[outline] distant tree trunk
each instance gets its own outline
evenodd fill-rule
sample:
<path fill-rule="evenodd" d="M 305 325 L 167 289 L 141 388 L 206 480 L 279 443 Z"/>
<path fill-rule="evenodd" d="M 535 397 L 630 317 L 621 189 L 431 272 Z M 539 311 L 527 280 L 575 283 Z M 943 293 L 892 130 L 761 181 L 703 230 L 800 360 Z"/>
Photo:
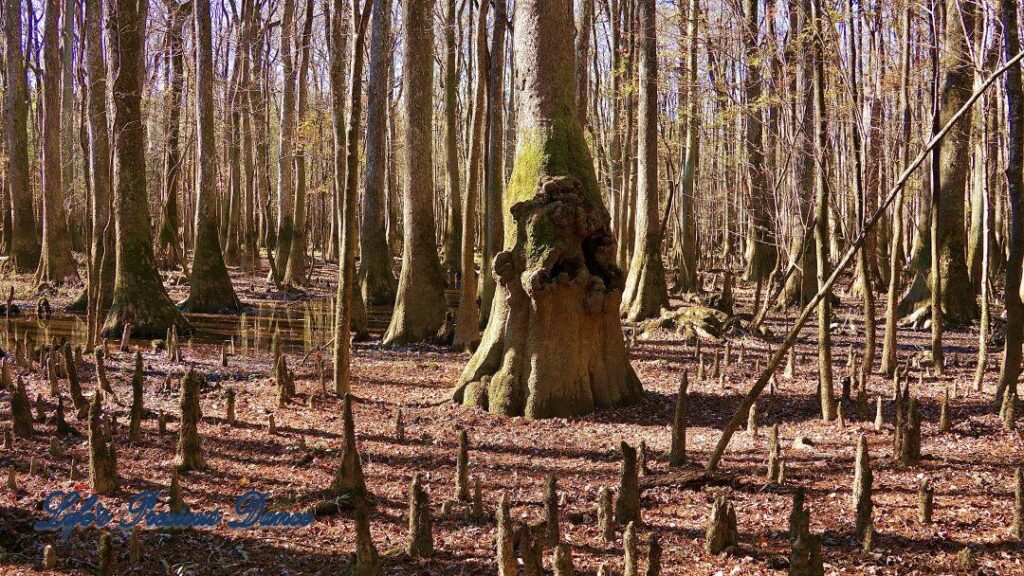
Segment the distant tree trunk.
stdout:
<path fill-rule="evenodd" d="M 164 126 L 165 142 L 162 177 L 163 199 L 157 244 L 163 265 L 169 269 L 179 265 L 187 272 L 187 264 L 180 232 L 179 196 L 182 162 L 179 145 L 180 133 L 180 122 L 184 81 L 184 43 L 182 29 L 192 5 L 179 5 L 176 0 L 165 0 L 169 13 L 165 60 L 168 87 L 165 98 L 166 117 Z"/>
<path fill-rule="evenodd" d="M 45 10 L 45 24 L 43 40 L 44 82 L 42 89 L 42 108 L 43 114 L 42 137 L 43 160 L 41 186 L 43 190 L 42 218 L 43 226 L 41 256 L 36 275 L 37 283 L 61 284 L 67 282 L 78 282 L 79 276 L 72 256 L 64 200 L 66 190 L 63 183 L 61 104 L 62 94 L 62 61 L 60 39 L 61 0 L 47 0 Z"/>
<path fill-rule="evenodd" d="M 875 351 L 874 283 L 871 274 L 874 250 L 872 241 L 866 241 L 864 248 L 858 252 L 857 270 L 863 307 L 864 335 L 863 363 L 861 367 L 862 375 L 866 378 L 873 370 Z M 861 125 L 860 119 L 855 117 L 850 124 L 851 147 L 853 154 L 853 176 L 858 226 L 863 230 L 869 216 L 867 212 L 867 191 L 865 187 Z M 848 66 L 852 105 L 855 111 L 859 111 L 861 107 L 859 61 L 856 38 L 854 31 L 858 29 L 857 22 L 859 15 L 854 10 L 853 0 L 847 0 L 848 21 L 847 50 L 851 60 Z"/>
<path fill-rule="evenodd" d="M 686 76 L 687 108 L 683 116 L 685 121 L 685 141 L 678 194 L 679 215 L 678 224 L 680 239 L 680 249 L 676 289 L 685 293 L 701 293 L 701 285 L 698 273 L 698 246 L 695 186 L 700 148 L 700 119 L 699 96 L 697 89 L 698 45 L 697 33 L 699 24 L 699 0 L 689 0 L 689 5 L 686 11 L 686 28 L 687 48 L 684 68 Z M 684 0 L 678 0 L 681 11 Z"/>
<path fill-rule="evenodd" d="M 815 242 L 817 254 L 817 264 L 816 268 L 818 289 L 823 290 L 831 273 L 829 261 L 829 201 L 827 167 L 827 135 L 825 99 L 826 84 L 824 69 L 823 39 L 821 22 L 823 18 L 821 0 L 812 0 L 813 60 L 814 113 L 815 154 L 817 158 L 815 173 Z M 834 420 L 835 409 L 833 397 L 833 384 L 831 338 L 831 314 L 830 299 L 827 295 L 818 305 L 818 375 L 819 397 L 823 420 L 830 421 Z"/>
<path fill-rule="evenodd" d="M 357 0 L 351 0 L 351 28 L 352 46 L 349 90 L 347 107 L 349 112 L 347 126 L 341 115 L 344 109 L 343 50 L 339 50 L 343 35 L 343 0 L 334 0 L 334 13 L 333 28 L 330 32 L 330 74 L 333 109 L 333 125 L 335 134 L 334 169 L 336 186 L 344 186 L 344 192 L 337 195 L 344 201 L 340 204 L 341 245 L 335 321 L 334 372 L 335 391 L 343 396 L 350 391 L 350 366 L 351 344 L 350 332 L 355 324 L 364 321 L 363 302 L 358 291 L 355 264 L 356 236 L 356 203 L 358 190 L 359 134 L 362 106 L 361 100 L 364 44 L 366 30 L 374 0 L 366 0 L 366 8 L 360 13 Z M 390 9 L 381 3 L 377 1 L 377 8 Z M 427 58 L 432 54 L 426 51 Z"/>
<path fill-rule="evenodd" d="M 462 278 L 456 328 L 453 345 L 457 349 L 473 350 L 478 343 L 480 336 L 479 322 L 480 312 L 477 301 L 477 279 L 475 265 L 476 215 L 483 174 L 483 156 L 486 143 L 485 125 L 487 86 L 488 77 L 485 73 L 488 67 L 487 46 L 487 17 L 489 2 L 482 2 L 478 10 L 476 32 L 477 82 L 475 87 L 466 193 L 463 205 L 463 221 L 461 262 Z"/>
<path fill-rule="evenodd" d="M 457 283 L 462 275 L 461 263 L 462 233 L 462 217 L 461 180 L 458 164 L 458 71 L 457 56 L 459 52 L 459 45 L 456 36 L 456 30 L 460 25 L 461 10 L 456 10 L 456 0 L 446 0 L 446 8 L 444 28 L 445 52 L 445 143 L 448 209 L 442 261 L 445 275 Z"/>
<path fill-rule="evenodd" d="M 112 36 L 110 40 L 110 66 L 114 80 L 112 88 L 114 108 L 113 130 L 114 140 L 114 173 L 117 177 L 115 194 L 116 244 L 116 276 L 112 304 L 102 332 L 109 336 L 119 336 L 127 323 L 131 323 L 133 336 L 156 338 L 164 337 L 169 326 L 177 325 L 181 333 L 190 328 L 168 296 L 157 270 L 153 252 L 151 223 L 146 184 L 145 130 L 141 113 L 141 100 L 144 78 L 144 56 L 146 32 L 146 0 L 108 0 L 107 19 Z"/>
<path fill-rule="evenodd" d="M 107 106 L 107 70 L 104 56 L 102 31 L 103 21 L 102 0 L 86 0 L 84 4 L 83 23 L 85 38 L 84 64 L 86 69 L 88 84 L 85 90 L 88 114 L 88 130 L 90 143 L 88 163 L 92 198 L 92 224 L 91 253 L 92 265 L 87 292 L 92 292 L 92 300 L 86 298 L 86 304 L 92 306 L 97 318 L 109 307 L 112 297 L 115 272 L 115 263 L 113 255 L 106 256 L 105 246 L 112 244 L 111 239 L 103 237 L 113 235 L 113 226 L 107 227 L 111 214 L 112 190 L 111 184 L 110 141 Z M 102 302 L 94 301 L 101 293 L 104 297 Z"/>
<path fill-rule="evenodd" d="M 971 110 L 963 118 L 942 141 L 938 155 L 939 196 L 938 249 L 940 263 L 939 274 L 941 278 L 940 292 L 945 323 L 952 325 L 962 325 L 977 319 L 976 293 L 972 288 L 966 262 L 966 233 L 964 224 L 965 196 L 970 154 Z M 952 0 L 946 0 L 946 24 L 941 66 L 946 71 L 940 94 L 938 126 L 942 126 L 963 104 L 971 94 L 974 70 L 968 35 L 972 35 L 976 11 L 974 2 L 963 3 Z M 926 234 L 924 242 L 918 243 L 912 264 L 915 270 L 915 280 L 901 303 L 901 313 L 908 314 L 920 305 L 926 305 L 930 297 L 931 243 Z"/>
<path fill-rule="evenodd" d="M 814 194 L 815 180 L 814 137 L 813 39 L 804 34 L 790 37 L 799 55 L 794 55 L 800 62 L 794 90 L 799 95 L 797 109 L 799 116 L 799 126 L 796 130 L 794 146 L 794 185 L 796 189 L 796 208 L 792 217 L 793 229 L 806 231 L 815 225 Z M 793 233 L 789 252 L 795 269 L 784 290 L 782 304 L 804 306 L 817 291 L 817 253 L 813 246 L 807 245 L 812 239 L 810 233 Z M 790 6 L 790 23 L 796 30 L 807 30 L 809 26 L 810 0 L 792 0 Z"/>
<path fill-rule="evenodd" d="M 295 0 L 283 0 L 281 23 L 280 58 L 282 64 L 283 84 L 280 123 L 280 141 L 277 198 L 278 203 L 277 234 L 277 247 L 275 259 L 278 282 L 282 279 L 287 267 L 291 243 L 293 237 L 295 180 L 294 166 L 295 158 L 296 74 L 293 58 L 293 47 Z"/>
<path fill-rule="evenodd" d="M 496 288 L 493 270 L 493 258 L 500 251 L 504 241 L 503 218 L 506 174 L 505 169 L 505 132 L 504 128 L 505 60 L 507 20 L 507 0 L 493 0 L 494 12 L 488 76 L 487 107 L 488 112 L 487 145 L 485 165 L 486 190 L 483 202 L 484 207 L 483 238 L 483 254 L 481 270 L 482 287 L 481 292 L 481 325 L 487 325 Z"/>
<path fill-rule="evenodd" d="M 576 27 L 576 82 L 577 110 L 581 127 L 587 132 L 590 127 L 589 122 L 590 61 L 591 41 L 594 23 L 594 0 L 580 0 L 580 17 Z"/>
<path fill-rule="evenodd" d="M 296 181 L 293 208 L 294 212 L 292 236 L 289 253 L 283 279 L 285 283 L 301 286 L 306 284 L 306 255 L 307 237 L 306 214 L 306 147 L 305 138 L 296 143 L 294 164 Z M 305 120 L 308 95 L 308 79 L 312 36 L 313 0 L 307 0 L 307 8 L 301 39 L 300 62 L 298 76 L 298 112 L 297 117 L 298 125 L 302 126 Z"/>
<path fill-rule="evenodd" d="M 196 206 L 194 253 L 189 296 L 181 305 L 183 311 L 198 313 L 212 313 L 235 312 L 242 308 L 233 288 L 224 260 L 218 233 L 218 210 L 217 151 L 214 136 L 214 115 L 213 88 L 214 80 L 210 0 L 194 0 L 194 35 L 196 47 L 196 77 L 197 159 L 198 165 L 195 202 Z"/>
<path fill-rule="evenodd" d="M 366 120 L 366 165 L 364 178 L 363 207 L 361 220 L 359 281 L 363 300 L 369 306 L 392 305 L 395 297 L 396 283 L 392 268 L 392 257 L 387 243 L 385 223 L 388 150 L 386 138 L 387 106 L 387 95 L 391 86 L 392 34 L 391 30 L 392 0 L 374 0 L 370 36 L 370 56 L 367 87 Z"/>
<path fill-rule="evenodd" d="M 242 270 L 251 272 L 258 268 L 258 259 L 257 236 L 254 219 L 257 203 L 256 177 L 257 169 L 254 163 L 253 151 L 255 136 L 253 125 L 253 111 L 249 102 L 254 83 L 253 78 L 251 55 L 256 19 L 254 0 L 243 0 L 242 5 L 244 33 L 238 50 L 242 51 L 238 58 L 242 68 L 240 86 L 233 96 L 232 111 L 239 118 L 240 128 L 242 162 L 245 180 L 241 211 L 239 238 L 242 250 L 240 264 Z"/>
<path fill-rule="evenodd" d="M 485 398 L 490 412 L 540 418 L 587 414 L 596 408 L 622 405 L 637 401 L 643 390 L 627 358 L 618 312 L 623 284 L 622 271 L 615 266 L 615 244 L 576 107 L 571 0 L 516 0 L 514 50 L 518 79 L 517 159 L 506 195 L 505 224 L 505 250 L 495 256 L 494 269 L 500 285 L 482 342 L 462 373 L 453 399 Z"/>
<path fill-rule="evenodd" d="M 433 0 L 404 0 L 405 54 L 403 58 L 403 71 L 405 107 L 405 147 L 406 165 L 403 198 L 403 216 L 404 240 L 402 266 L 395 305 L 390 324 L 383 340 L 385 344 L 401 344 L 434 340 L 444 322 L 447 309 L 444 292 L 444 280 L 435 239 L 435 219 L 433 209 L 433 49 Z"/>
<path fill-rule="evenodd" d="M 253 210 L 262 213 L 261 207 L 270 194 L 269 128 L 264 87 L 266 75 L 264 53 L 266 46 L 267 26 L 262 20 L 262 14 L 257 10 L 253 20 L 254 24 L 250 54 L 252 61 L 252 87 L 248 94 L 248 102 L 252 118 L 252 130 L 255 152 L 255 160 L 254 201 Z M 259 244 L 261 238 L 265 237 L 270 227 L 270 221 L 260 218 L 260 230 L 252 229 L 253 244 Z M 259 267 L 259 250 L 254 246 L 256 254 L 257 271 Z"/>
<path fill-rule="evenodd" d="M 1004 293 L 1004 303 L 1006 311 L 1006 343 L 997 392 L 995 398 L 997 407 L 1009 388 L 1011 398 L 1018 388 L 1017 382 L 1021 372 L 1022 350 L 1024 343 L 1024 304 L 1022 300 L 1020 290 L 1024 257 L 1024 82 L 1022 82 L 1020 66 L 1014 65 L 1006 73 L 1005 95 L 1008 109 L 1007 116 L 1008 154 L 1006 159 L 1007 197 L 1010 210 L 1008 226 L 1009 240 L 1009 255 L 1007 260 Z M 999 14 L 1003 27 L 1004 57 L 1008 60 L 1021 51 L 1018 26 L 1018 0 L 999 0 Z"/>
<path fill-rule="evenodd" d="M 243 61 L 246 28 L 243 15 L 234 17 L 236 47 L 232 62 L 232 71 L 225 92 L 223 131 L 226 162 L 227 195 L 222 194 L 222 216 L 220 220 L 220 239 L 223 250 L 223 258 L 226 265 L 239 266 L 241 259 L 239 239 L 241 208 L 244 193 L 243 186 L 241 140 L 241 119 L 238 104 L 238 95 L 242 87 Z"/>
<path fill-rule="evenodd" d="M 889 282 L 886 304 L 886 322 L 883 346 L 881 372 L 890 378 L 898 368 L 897 343 L 897 309 L 903 270 L 902 246 L 905 232 L 903 213 L 905 194 L 902 188 L 897 194 L 894 205 L 892 218 L 893 230 L 890 259 Z M 902 23 L 903 52 L 900 67 L 900 92 L 898 106 L 901 116 L 901 132 L 899 138 L 899 157 L 901 166 L 906 166 L 909 160 L 909 152 L 911 121 L 912 114 L 909 95 L 910 85 L 910 29 L 912 5 L 908 3 L 903 12 Z"/>
<path fill-rule="evenodd" d="M 658 114 L 657 41 L 655 19 L 655 0 L 643 0 L 641 4 L 639 97 L 638 172 L 638 198 L 635 222 L 636 230 L 632 258 L 624 290 L 620 311 L 625 319 L 632 322 L 659 316 L 663 308 L 668 306 L 664 267 L 661 253 L 662 233 L 660 224 L 658 182 Z"/>
<path fill-rule="evenodd" d="M 73 121 L 75 108 L 73 67 L 76 42 L 76 17 L 79 0 L 63 0 L 62 36 L 61 63 L 62 70 L 61 117 L 64 119 L 61 124 L 61 143 L 63 198 L 69 202 L 75 196 L 76 186 L 76 152 L 79 148 L 76 138 L 77 123 Z M 69 245 L 73 248 L 77 245 L 75 239 L 79 237 L 77 227 L 72 226 L 66 209 L 63 226 L 70 229 Z"/>
<path fill-rule="evenodd" d="M 771 189 L 768 182 L 764 158 L 763 123 L 761 112 L 762 78 L 760 70 L 759 25 L 760 20 L 758 14 L 759 0 L 744 0 L 744 11 L 745 16 L 743 37 L 745 53 L 746 74 L 744 82 L 746 114 L 744 133 L 744 144 L 747 164 L 751 225 L 746 252 L 746 278 L 751 281 L 766 281 L 776 266 L 778 258 L 778 250 L 775 243 L 772 223 L 770 217 Z"/>

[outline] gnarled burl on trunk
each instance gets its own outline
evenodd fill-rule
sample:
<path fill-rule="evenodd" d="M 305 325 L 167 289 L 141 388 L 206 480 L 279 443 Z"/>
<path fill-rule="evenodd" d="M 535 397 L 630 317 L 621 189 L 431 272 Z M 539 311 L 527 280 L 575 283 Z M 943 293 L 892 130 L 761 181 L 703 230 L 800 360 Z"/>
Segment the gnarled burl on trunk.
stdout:
<path fill-rule="evenodd" d="M 498 287 L 481 344 L 465 368 L 453 396 L 455 400 L 472 399 L 494 413 L 540 418 L 588 414 L 597 408 L 619 406 L 637 401 L 643 389 L 628 360 L 618 314 L 625 279 L 615 260 L 615 244 L 608 211 L 603 204 L 592 160 L 576 111 L 572 12 L 568 0 L 520 0 L 515 9 L 515 57 L 520 81 L 517 156 L 503 205 L 505 246 L 492 263 Z"/>

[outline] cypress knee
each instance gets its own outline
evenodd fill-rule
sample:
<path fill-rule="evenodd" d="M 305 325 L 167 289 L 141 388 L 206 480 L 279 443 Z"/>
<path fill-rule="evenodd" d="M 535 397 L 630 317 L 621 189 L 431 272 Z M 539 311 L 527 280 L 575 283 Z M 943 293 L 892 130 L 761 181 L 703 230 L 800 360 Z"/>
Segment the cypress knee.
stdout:
<path fill-rule="evenodd" d="M 680 384 L 676 402 L 672 426 L 671 446 L 668 463 L 672 466 L 680 466 L 686 463 L 687 459 L 686 446 L 686 439 L 688 412 L 688 376 L 685 370 L 681 376 Z"/>
<path fill-rule="evenodd" d="M 852 494 L 854 507 L 856 515 L 855 535 L 859 541 L 864 542 L 872 531 L 873 521 L 873 504 L 872 500 L 873 482 L 873 474 L 870 464 L 870 459 L 867 440 L 865 436 L 861 435 L 858 441 L 855 463 L 855 470 Z"/>
<path fill-rule="evenodd" d="M 88 435 L 90 455 L 89 462 L 89 477 L 91 490 L 97 494 L 108 495 L 117 490 L 118 484 L 116 469 L 116 451 L 112 440 L 102 423 L 102 393 L 97 391 L 94 396 L 89 411 L 89 418 Z"/>
<path fill-rule="evenodd" d="M 465 430 L 459 431 L 458 446 L 458 450 L 456 462 L 455 491 L 455 496 L 458 501 L 469 502 L 471 497 L 470 495 L 468 469 L 468 436 Z"/>
<path fill-rule="evenodd" d="M 623 537 L 624 561 L 624 576 L 639 576 L 639 572 L 638 565 L 639 561 L 638 552 L 638 543 L 635 528 L 635 523 L 631 520 L 626 526 Z"/>
<path fill-rule="evenodd" d="M 557 489 L 557 480 L 554 473 L 549 473 L 546 482 L 544 498 L 545 517 L 546 521 L 545 528 L 545 540 L 548 547 L 555 548 L 560 542 L 560 532 L 559 507 Z"/>
<path fill-rule="evenodd" d="M 418 472 L 413 475 L 409 499 L 409 517 L 408 536 L 409 540 L 407 550 L 408 555 L 415 558 L 427 558 L 432 556 L 434 551 L 431 514 L 428 494 L 422 487 L 420 474 Z"/>
<path fill-rule="evenodd" d="M 640 494 L 637 465 L 637 451 L 623 441 L 620 445 L 622 456 L 622 462 L 620 474 L 620 483 L 617 498 L 615 504 L 615 519 L 616 523 L 624 525 L 630 522 L 640 522 L 641 518 L 640 505 Z"/>
<path fill-rule="evenodd" d="M 726 496 L 722 495 L 717 497 L 713 504 L 707 520 L 705 549 L 708 554 L 713 555 L 719 554 L 734 546 L 738 543 L 738 534 L 736 516 L 733 506 Z"/>
<path fill-rule="evenodd" d="M 179 437 L 175 465 L 180 472 L 206 469 L 206 464 L 202 453 L 200 436 L 198 430 L 198 426 L 202 416 L 200 401 L 200 386 L 203 381 L 203 377 L 191 369 L 182 382 L 180 405 L 181 413 L 179 429 Z"/>
<path fill-rule="evenodd" d="M 507 493 L 503 492 L 499 499 L 497 515 L 497 533 L 496 537 L 498 576 L 518 576 L 518 563 L 515 552 L 513 529 L 509 501 Z"/>

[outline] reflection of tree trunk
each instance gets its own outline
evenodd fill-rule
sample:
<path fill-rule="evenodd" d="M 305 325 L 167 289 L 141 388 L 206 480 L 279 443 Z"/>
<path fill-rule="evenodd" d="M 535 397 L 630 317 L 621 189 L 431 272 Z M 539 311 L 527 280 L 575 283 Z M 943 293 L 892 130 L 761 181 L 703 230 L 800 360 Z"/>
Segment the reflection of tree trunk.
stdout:
<path fill-rule="evenodd" d="M 391 63 L 392 56 L 391 43 L 391 0 L 375 0 L 372 14 L 366 112 L 366 159 L 360 241 L 360 260 L 359 275 L 362 297 L 368 306 L 393 304 L 397 282 L 392 270 L 392 260 L 386 237 L 385 223 L 388 150 L 386 137 L 387 97 L 392 78 Z M 458 198 L 457 180 L 453 188 L 452 198 Z M 453 161 L 456 151 L 449 151 L 449 164 Z M 454 139 L 454 126 L 450 126 L 449 138 Z M 446 99 L 446 106 L 454 104 Z M 454 75 L 448 74 L 449 82 Z M 446 85 L 446 96 L 450 88 Z"/>
<path fill-rule="evenodd" d="M 495 256 L 494 267 L 499 286 L 481 345 L 464 369 L 454 396 L 456 400 L 484 404 L 491 412 L 537 418 L 586 414 L 600 407 L 618 406 L 637 400 L 641 392 L 640 384 L 628 361 L 618 315 L 623 279 L 621 270 L 615 266 L 615 244 L 587 145 L 578 121 L 574 85 L 575 65 L 570 0 L 518 0 L 516 4 L 514 53 L 520 89 L 515 167 L 506 192 L 505 250 Z"/>
<path fill-rule="evenodd" d="M 181 305 L 182 309 L 189 312 L 215 313 L 238 311 L 241 305 L 235 293 L 224 262 L 218 231 L 217 151 L 214 137 L 213 62 L 210 8 L 210 0 L 194 0 L 194 35 L 196 46 L 196 78 L 197 164 L 195 237 L 190 296 Z"/>
<path fill-rule="evenodd" d="M 976 294 L 971 285 L 965 257 L 966 245 L 966 233 L 964 227 L 964 195 L 969 170 L 971 119 L 972 112 L 968 111 L 963 120 L 954 125 L 940 144 L 938 173 L 939 177 L 938 250 L 939 260 L 940 292 L 946 324 L 961 325 L 973 321 L 977 316 Z M 942 67 L 947 71 L 941 91 L 939 126 L 943 125 L 968 99 L 972 89 L 973 67 L 966 33 L 973 32 L 975 13 L 974 3 L 964 4 L 962 8 L 958 2 L 949 3 Z M 928 301 L 930 293 L 931 241 L 926 232 L 917 247 L 912 266 L 915 271 L 914 282 L 901 302 L 900 313 L 907 314 Z"/>
<path fill-rule="evenodd" d="M 61 115 L 62 111 L 62 65 L 59 24 L 61 16 L 61 0 L 47 0 L 45 10 L 45 24 L 43 41 L 44 79 L 42 90 L 42 147 L 43 153 L 41 186 L 43 190 L 42 217 L 43 231 L 40 261 L 35 280 L 40 283 L 61 283 L 80 280 L 72 256 L 64 204 L 65 190 L 63 180 Z M 71 118 L 66 119 L 71 124 Z"/>
<path fill-rule="evenodd" d="M 1008 150 L 1006 161 L 1007 195 L 1010 210 L 1008 227 L 1009 237 L 1009 254 L 1006 265 L 1006 278 L 1004 290 L 1004 300 L 1006 312 L 1006 344 L 996 397 L 997 406 L 1009 387 L 1011 394 L 1017 390 L 1022 360 L 1022 346 L 1024 342 L 1024 303 L 1021 298 L 1022 261 L 1024 257 L 1024 85 L 1022 81 L 1020 67 L 1015 65 L 1006 71 L 1006 87 Z M 1003 28 L 1004 51 L 1008 58 L 1021 51 L 1018 28 L 1018 13 L 1017 0 L 1000 0 L 999 10 Z"/>
<path fill-rule="evenodd" d="M 403 199 L 404 236 L 402 267 L 392 319 L 384 338 L 386 345 L 433 340 L 444 322 L 447 309 L 444 293 L 444 279 L 436 247 L 433 193 L 433 151 L 432 147 L 433 121 L 433 0 L 405 0 L 404 32 L 406 53 L 403 58 L 406 166 Z"/>
<path fill-rule="evenodd" d="M 632 258 L 620 308 L 626 320 L 635 321 L 659 316 L 662 308 L 668 305 L 664 268 L 661 253 L 662 233 L 660 227 L 657 160 L 658 156 L 657 137 L 657 44 L 654 0 L 644 0 L 641 4 L 639 96 L 638 100 L 639 124 L 637 164 L 638 180 L 638 198 L 635 222 L 636 230 Z"/>
<path fill-rule="evenodd" d="M 107 20 L 114 35 L 111 39 L 109 55 L 113 81 L 112 89 L 114 108 L 113 130 L 114 140 L 114 173 L 117 177 L 115 194 L 116 244 L 116 271 L 113 301 L 104 326 L 104 333 L 109 336 L 119 336 L 127 323 L 132 323 L 132 334 L 139 337 L 165 337 L 167 328 L 176 324 L 183 333 L 189 327 L 167 295 L 156 267 L 151 237 L 152 233 L 146 184 L 145 131 L 141 113 L 141 99 L 144 77 L 144 49 L 146 13 L 135 0 L 108 0 Z"/>

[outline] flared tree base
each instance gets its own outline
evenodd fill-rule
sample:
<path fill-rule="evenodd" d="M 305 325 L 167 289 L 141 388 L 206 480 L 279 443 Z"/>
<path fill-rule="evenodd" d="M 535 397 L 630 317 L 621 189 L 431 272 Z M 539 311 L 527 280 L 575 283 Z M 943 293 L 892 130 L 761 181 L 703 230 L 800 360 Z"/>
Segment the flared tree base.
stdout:
<path fill-rule="evenodd" d="M 619 315 L 623 283 L 622 273 L 615 265 L 615 244 L 606 210 L 589 200 L 579 182 L 572 177 L 544 178 L 537 194 L 510 207 L 517 228 L 514 247 L 495 256 L 494 271 L 499 285 L 481 344 L 463 371 L 453 397 L 456 402 L 483 407 L 492 413 L 533 418 L 565 417 L 589 414 L 599 408 L 623 406 L 637 401 L 642 393 L 641 385 L 628 360 Z"/>

